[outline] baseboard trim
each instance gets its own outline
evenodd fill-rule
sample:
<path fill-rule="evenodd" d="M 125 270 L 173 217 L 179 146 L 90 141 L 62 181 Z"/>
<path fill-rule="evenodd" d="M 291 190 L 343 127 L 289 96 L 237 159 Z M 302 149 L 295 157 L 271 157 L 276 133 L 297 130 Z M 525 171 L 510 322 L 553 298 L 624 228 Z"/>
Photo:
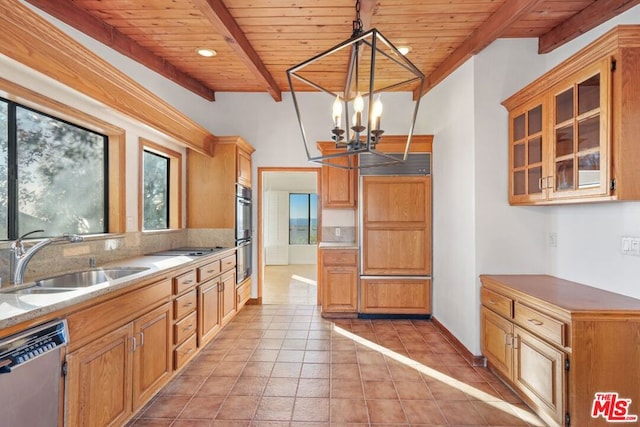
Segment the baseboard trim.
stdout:
<path fill-rule="evenodd" d="M 447 328 L 434 317 L 431 317 L 431 320 L 434 325 L 445 337 L 462 357 L 473 366 L 485 366 L 485 360 L 484 356 L 480 355 L 475 355 L 468 350 Z"/>

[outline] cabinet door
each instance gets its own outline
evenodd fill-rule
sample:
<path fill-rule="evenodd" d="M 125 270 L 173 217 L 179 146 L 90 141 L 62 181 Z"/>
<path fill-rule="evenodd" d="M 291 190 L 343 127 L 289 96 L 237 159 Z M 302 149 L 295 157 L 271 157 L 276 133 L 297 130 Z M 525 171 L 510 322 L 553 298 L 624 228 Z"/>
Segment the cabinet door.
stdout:
<path fill-rule="evenodd" d="M 172 373 L 171 361 L 172 327 L 172 313 L 171 304 L 167 303 L 140 318 L 134 322 L 134 334 L 136 346 L 134 353 L 133 386 L 133 403 L 134 411 L 147 401 L 164 385 L 168 382 Z"/>
<path fill-rule="evenodd" d="M 323 266 L 321 275 L 322 279 L 322 311 L 327 313 L 332 312 L 351 312 L 355 313 L 357 310 L 357 290 L 358 275 L 357 266 Z"/>
<path fill-rule="evenodd" d="M 548 119 L 545 115 L 548 110 L 543 96 L 533 102 L 509 113 L 509 123 L 510 140 L 509 149 L 509 169 L 510 173 L 509 190 L 509 201 L 513 204 L 533 202 L 546 199 L 547 164 L 544 149 L 547 143 L 545 134 L 543 130 L 543 125 Z"/>
<path fill-rule="evenodd" d="M 217 278 L 200 285 L 198 293 L 198 345 L 201 347 L 212 338 L 213 338 L 221 327 L 220 304 L 220 279 Z"/>
<path fill-rule="evenodd" d="M 236 296 L 235 292 L 236 278 L 235 272 L 232 272 L 222 277 L 221 282 L 221 322 L 223 326 L 233 317 L 236 311 Z"/>
<path fill-rule="evenodd" d="M 564 353 L 542 341 L 533 335 L 516 326 L 514 330 L 514 368 L 513 381 L 520 391 L 529 398 L 532 403 L 560 425 L 564 424 L 564 411 L 566 391 L 566 378 L 564 365 L 565 359 Z"/>
<path fill-rule="evenodd" d="M 323 207 L 328 208 L 356 208 L 357 179 L 357 170 L 353 169 L 351 170 L 343 169 L 336 167 L 322 166 L 322 195 Z M 348 162 L 348 158 L 338 158 L 331 160 L 332 163 L 341 164 L 346 166 Z"/>
<path fill-rule="evenodd" d="M 513 327 L 511 322 L 501 317 L 485 307 L 481 307 L 481 352 L 486 357 L 488 362 L 507 379 L 511 379 L 513 370 L 513 353 L 512 349 Z"/>
<path fill-rule="evenodd" d="M 237 157 L 237 182 L 242 185 L 246 187 L 251 187 L 251 155 L 242 150 L 238 148 Z"/>
<path fill-rule="evenodd" d="M 381 314 L 429 314 L 431 310 L 430 300 L 431 294 L 430 280 L 426 279 L 414 279 L 397 277 L 395 278 L 361 278 L 360 283 L 360 312 L 364 313 Z"/>
<path fill-rule="evenodd" d="M 552 89 L 551 120 L 553 124 L 550 148 L 550 178 L 548 184 L 550 191 L 550 198 L 556 199 L 608 195 L 610 191 L 610 117 L 611 91 L 609 59 L 594 64 L 559 84 Z"/>
<path fill-rule="evenodd" d="M 133 347 L 132 342 L 134 325 L 130 323 L 69 354 L 67 358 L 68 365 L 66 407 L 66 425 L 82 427 L 91 426 L 122 426 L 132 413 L 132 387 L 131 383 L 133 364 Z"/>
<path fill-rule="evenodd" d="M 407 275 L 426 276 L 431 274 L 431 176 L 366 176 L 362 178 L 363 232 L 363 275 Z"/>

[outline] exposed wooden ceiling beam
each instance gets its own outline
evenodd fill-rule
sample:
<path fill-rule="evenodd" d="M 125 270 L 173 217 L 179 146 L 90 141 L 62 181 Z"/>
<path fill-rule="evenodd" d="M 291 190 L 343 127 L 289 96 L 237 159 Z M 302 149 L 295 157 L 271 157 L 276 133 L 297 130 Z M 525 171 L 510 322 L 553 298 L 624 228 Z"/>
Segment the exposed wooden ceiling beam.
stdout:
<path fill-rule="evenodd" d="M 277 102 L 282 101 L 282 95 L 278 85 L 235 20 L 221 0 L 192 0 L 193 4 L 201 11 L 239 56 L 242 61 L 255 76 L 260 81 L 263 83 L 266 89 Z"/>
<path fill-rule="evenodd" d="M 419 93 L 419 89 L 414 89 L 414 98 L 422 96 L 444 79 L 471 57 L 479 52 L 501 36 L 512 25 L 545 0 L 508 0 L 483 23 L 453 52 L 429 75 L 427 76 L 422 93 Z"/>
<path fill-rule="evenodd" d="M 215 92 L 202 82 L 179 70 L 173 65 L 149 51 L 130 38 L 111 26 L 103 22 L 99 19 L 79 8 L 70 0 L 26 0 L 27 2 L 115 50 L 132 59 L 196 94 L 210 101 L 215 101 Z"/>
<path fill-rule="evenodd" d="M 539 38 L 539 53 L 542 54 L 548 53 L 583 34 L 590 30 L 636 5 L 640 4 L 640 0 L 597 0 L 589 6 L 556 27 Z"/>

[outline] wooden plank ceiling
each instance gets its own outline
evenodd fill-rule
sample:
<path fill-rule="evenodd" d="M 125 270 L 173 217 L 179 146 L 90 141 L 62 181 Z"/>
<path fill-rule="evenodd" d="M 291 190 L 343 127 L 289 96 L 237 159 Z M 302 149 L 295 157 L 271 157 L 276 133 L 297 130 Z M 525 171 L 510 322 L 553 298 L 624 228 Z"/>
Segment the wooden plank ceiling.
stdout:
<path fill-rule="evenodd" d="M 26 0 L 31 4 L 207 99 L 215 100 L 215 92 L 267 92 L 278 102 L 289 89 L 286 74 L 287 69 L 341 42 L 351 36 L 356 0 Z M 365 30 L 375 27 L 397 46 L 412 46 L 408 57 L 427 77 L 427 83 L 421 94 L 413 87 L 415 97 L 424 94 L 468 59 L 498 38 L 534 37 L 539 39 L 539 53 L 546 53 L 613 17 L 638 4 L 640 0 L 361 0 L 361 15 Z M 214 49 L 218 54 L 210 59 L 196 54 L 197 48 Z"/>

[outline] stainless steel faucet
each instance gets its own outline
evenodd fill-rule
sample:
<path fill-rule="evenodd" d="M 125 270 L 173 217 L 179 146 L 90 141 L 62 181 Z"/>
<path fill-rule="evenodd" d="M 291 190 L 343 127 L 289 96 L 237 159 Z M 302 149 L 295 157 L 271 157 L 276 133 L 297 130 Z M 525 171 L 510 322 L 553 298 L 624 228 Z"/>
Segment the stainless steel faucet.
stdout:
<path fill-rule="evenodd" d="M 24 283 L 24 276 L 27 265 L 33 256 L 41 249 L 57 240 L 67 240 L 70 242 L 79 242 L 84 240 L 82 236 L 73 234 L 65 233 L 62 238 L 53 239 L 51 238 L 44 239 L 28 249 L 24 248 L 23 240 L 29 235 L 37 233 L 44 232 L 44 230 L 34 230 L 21 236 L 11 244 L 10 251 L 10 284 L 17 285 Z"/>

